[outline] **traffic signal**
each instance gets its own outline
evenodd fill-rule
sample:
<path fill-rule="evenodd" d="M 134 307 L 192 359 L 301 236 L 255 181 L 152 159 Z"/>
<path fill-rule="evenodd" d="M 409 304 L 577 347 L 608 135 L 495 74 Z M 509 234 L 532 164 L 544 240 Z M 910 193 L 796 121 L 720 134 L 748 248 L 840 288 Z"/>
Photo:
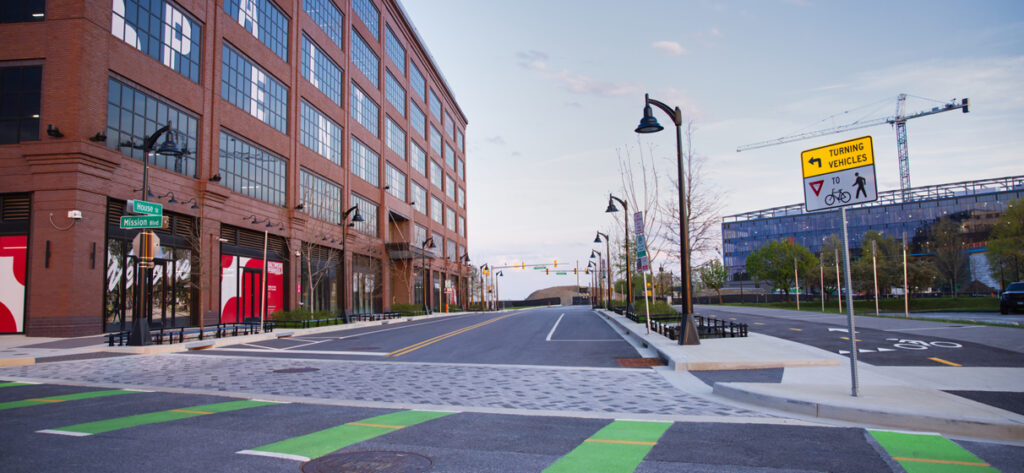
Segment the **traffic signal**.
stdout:
<path fill-rule="evenodd" d="M 557 268 L 557 264 L 558 266 L 557 260 L 554 260 L 554 268 L 558 269 Z"/>
<path fill-rule="evenodd" d="M 587 268 L 585 268 L 585 274 L 589 275 L 589 267 Z"/>
<path fill-rule="evenodd" d="M 574 274 L 578 274 L 578 268 L 574 268 Z"/>
<path fill-rule="evenodd" d="M 550 274 L 550 270 L 547 268 L 545 268 L 545 272 L 547 276 L 548 275 Z"/>
<path fill-rule="evenodd" d="M 525 269 L 525 262 L 522 262 L 521 267 L 524 271 Z"/>

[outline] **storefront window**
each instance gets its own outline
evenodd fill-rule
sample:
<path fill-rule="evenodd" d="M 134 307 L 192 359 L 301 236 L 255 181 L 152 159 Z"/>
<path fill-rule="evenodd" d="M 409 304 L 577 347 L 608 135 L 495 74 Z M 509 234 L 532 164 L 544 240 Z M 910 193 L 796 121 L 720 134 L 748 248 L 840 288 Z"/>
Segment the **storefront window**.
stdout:
<path fill-rule="evenodd" d="M 353 314 L 364 314 L 382 311 L 382 273 L 380 260 L 358 254 L 353 256 L 352 265 L 352 290 Z"/>

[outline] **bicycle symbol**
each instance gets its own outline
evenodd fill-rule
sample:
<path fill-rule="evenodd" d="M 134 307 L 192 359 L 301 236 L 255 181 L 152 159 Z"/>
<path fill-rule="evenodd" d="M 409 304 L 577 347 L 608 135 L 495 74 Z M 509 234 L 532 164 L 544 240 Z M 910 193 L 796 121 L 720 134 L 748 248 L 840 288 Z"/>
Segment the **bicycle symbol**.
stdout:
<path fill-rule="evenodd" d="M 955 342 L 943 341 L 931 341 L 931 342 L 920 340 L 893 338 L 888 338 L 885 340 L 896 341 L 893 345 L 893 347 L 910 350 L 926 350 L 931 347 L 946 348 L 962 348 L 961 344 Z"/>
<path fill-rule="evenodd" d="M 848 202 L 852 197 L 850 193 L 839 188 L 833 188 L 830 194 L 825 196 L 824 203 L 828 206 L 834 206 L 837 200 L 842 203 Z"/>

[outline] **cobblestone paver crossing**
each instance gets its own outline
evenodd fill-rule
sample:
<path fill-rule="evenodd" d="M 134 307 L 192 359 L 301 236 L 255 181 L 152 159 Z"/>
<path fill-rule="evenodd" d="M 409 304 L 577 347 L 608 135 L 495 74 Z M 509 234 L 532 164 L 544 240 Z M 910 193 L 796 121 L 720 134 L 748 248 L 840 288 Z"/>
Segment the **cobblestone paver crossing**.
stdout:
<path fill-rule="evenodd" d="M 204 391 L 214 394 L 235 393 L 254 396 L 284 396 L 367 403 L 390 403 L 500 409 L 666 415 L 768 417 L 764 414 L 719 403 L 679 391 L 653 370 L 496 366 L 478 365 L 308 360 L 197 355 L 164 354 L 49 363 L 0 369 L 0 379 L 12 378 L 77 382 L 120 387 L 183 389 Z"/>

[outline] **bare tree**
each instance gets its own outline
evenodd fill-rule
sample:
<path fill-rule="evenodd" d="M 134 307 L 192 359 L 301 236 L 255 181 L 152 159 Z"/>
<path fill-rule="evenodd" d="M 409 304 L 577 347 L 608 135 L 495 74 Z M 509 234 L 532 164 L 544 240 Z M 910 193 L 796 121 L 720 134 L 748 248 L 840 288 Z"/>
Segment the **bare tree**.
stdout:
<path fill-rule="evenodd" d="M 662 256 L 662 241 L 660 237 L 664 231 L 663 207 L 660 202 L 659 185 L 660 177 L 653 159 L 653 148 L 650 144 L 645 154 L 642 145 L 638 145 L 638 151 L 635 159 L 629 148 L 618 149 L 618 160 L 624 198 L 629 204 L 629 215 L 621 214 L 628 224 L 632 225 L 634 212 L 643 211 L 643 225 L 649 261 L 654 262 Z M 636 255 L 637 248 L 631 248 L 631 258 Z M 621 227 L 620 213 L 616 213 L 615 217 Z"/>
<path fill-rule="evenodd" d="M 325 227 L 326 224 L 320 224 L 310 241 L 300 241 L 294 248 L 291 239 L 284 239 L 288 254 L 296 253 L 300 256 L 299 263 L 301 265 L 300 278 L 307 287 L 305 306 L 310 312 L 314 312 L 314 296 L 318 287 L 322 284 L 331 271 L 337 269 L 340 261 L 341 252 L 326 243 L 331 242 L 334 234 L 329 231 L 333 229 Z M 335 277 L 342 277 L 339 273 Z"/>
<path fill-rule="evenodd" d="M 716 256 L 720 240 L 721 211 L 723 207 L 722 198 L 705 180 L 703 165 L 707 158 L 696 153 L 694 143 L 695 124 L 688 121 L 683 130 L 683 178 L 685 185 L 685 195 L 687 215 L 687 235 L 689 242 L 687 260 L 692 268 L 696 267 L 695 259 L 706 260 Z M 666 243 L 666 253 L 672 258 L 678 261 L 680 254 L 679 229 L 680 217 L 678 197 L 679 184 L 676 178 L 670 177 L 671 187 L 675 192 L 672 197 L 663 200 L 666 225 L 664 231 Z"/>

